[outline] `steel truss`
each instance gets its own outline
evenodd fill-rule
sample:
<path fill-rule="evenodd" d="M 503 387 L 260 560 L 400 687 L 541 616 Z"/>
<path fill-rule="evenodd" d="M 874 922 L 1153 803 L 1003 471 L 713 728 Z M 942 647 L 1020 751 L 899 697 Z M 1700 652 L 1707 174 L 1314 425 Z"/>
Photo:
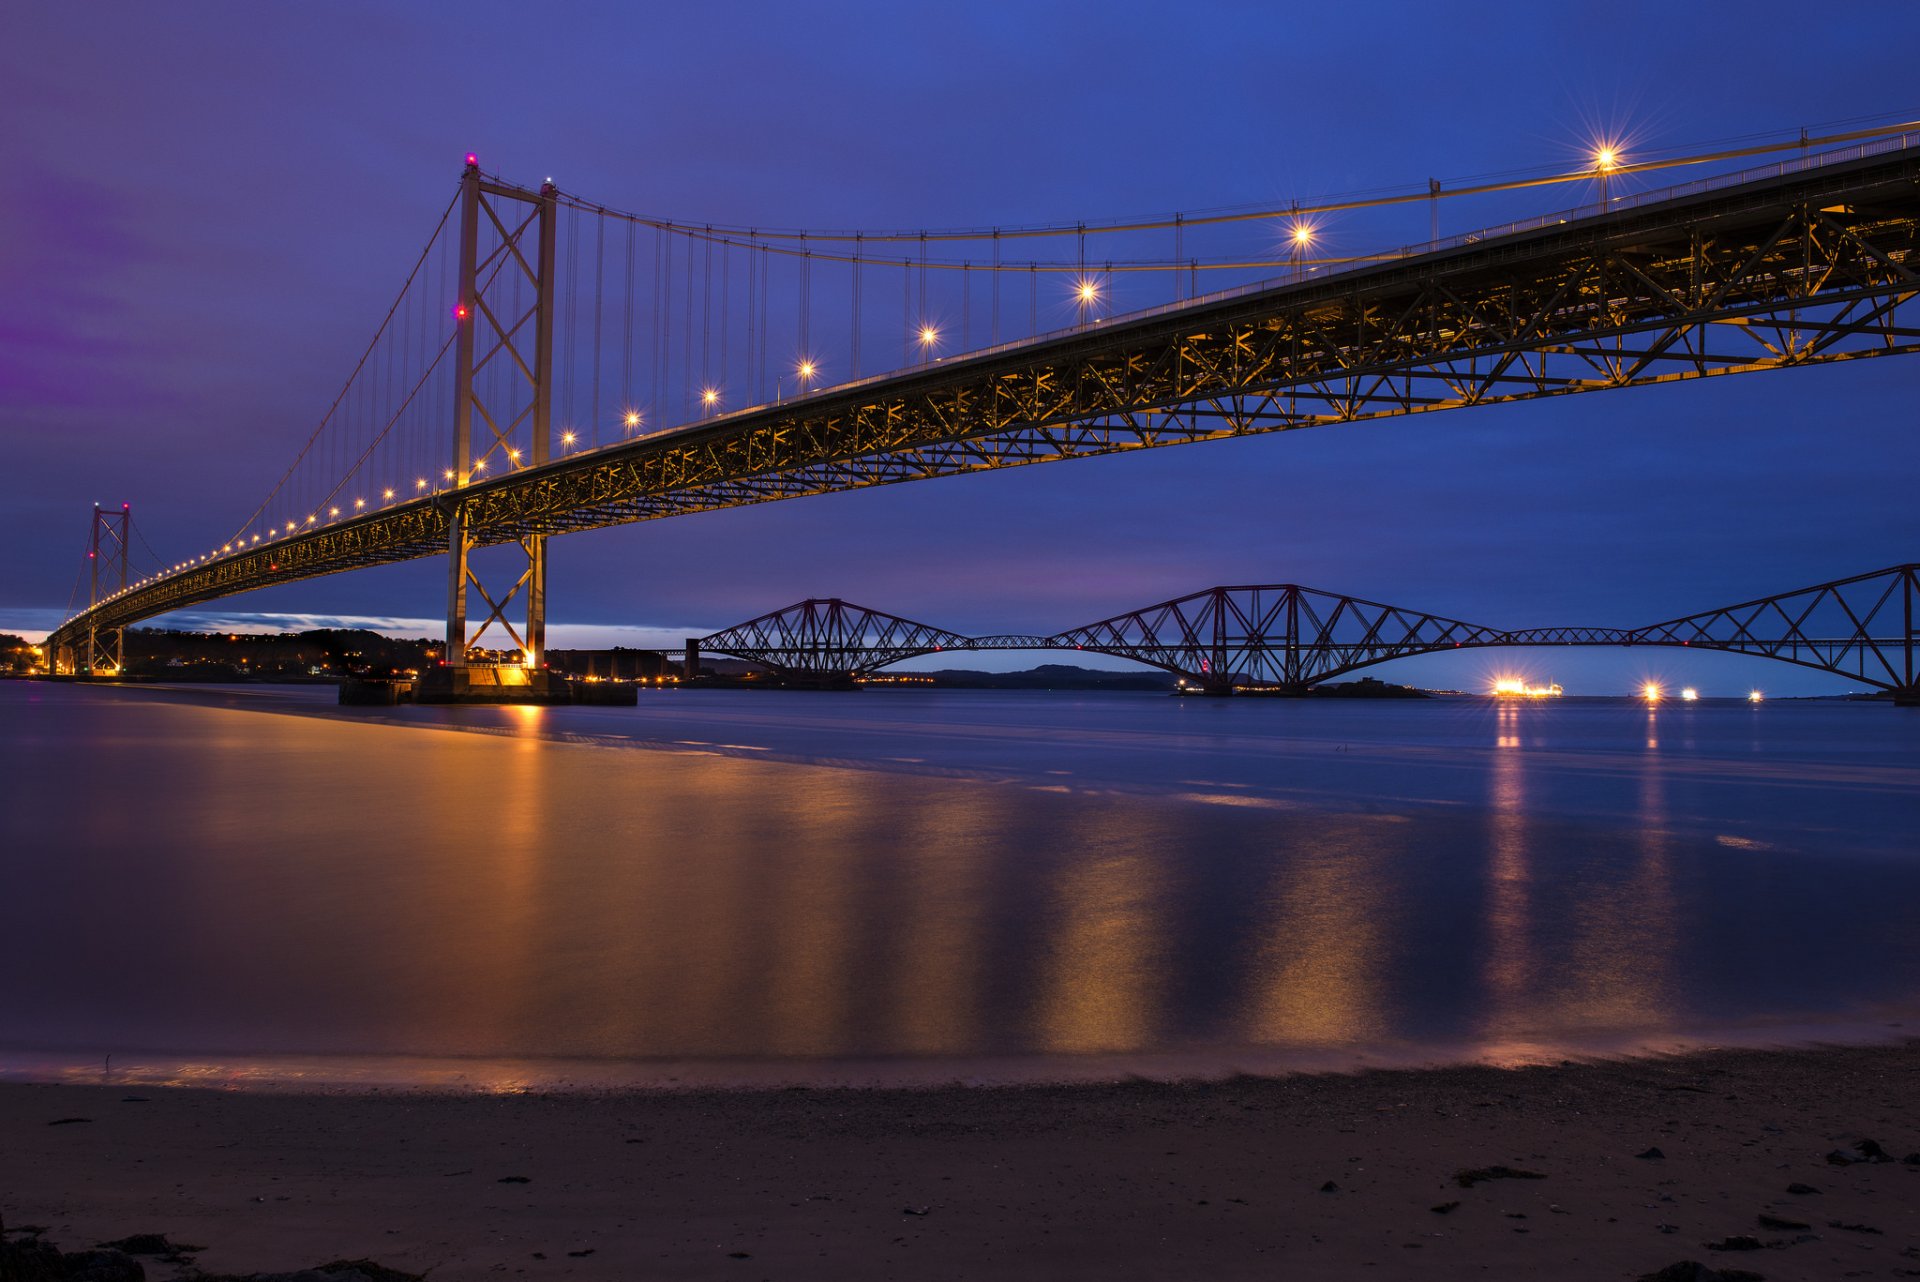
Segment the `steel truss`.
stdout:
<path fill-rule="evenodd" d="M 1920 153 L 1903 151 L 1668 200 L 1330 276 L 1216 296 L 804 396 L 481 481 L 461 490 L 460 527 L 476 546 L 766 501 L 1166 445 L 1920 351 L 1911 305 L 1920 288 Z M 112 619 L 134 619 L 265 584 L 447 550 L 450 512 L 430 499 L 407 503 L 172 574 L 103 607 Z"/>
<path fill-rule="evenodd" d="M 1916 607 L 1920 607 L 1920 565 L 1907 564 L 1638 628 L 1563 627 L 1499 629 L 1293 584 L 1216 587 L 1048 636 L 967 637 L 837 600 L 808 600 L 690 643 L 690 652 L 711 651 L 759 663 L 777 672 L 814 678 L 863 675 L 906 658 L 942 651 L 1049 649 L 1102 653 L 1157 667 L 1217 691 L 1257 687 L 1301 694 L 1316 684 L 1398 658 L 1468 648 L 1521 647 L 1664 646 L 1749 654 L 1825 671 L 1895 693 L 1903 703 L 1920 697 L 1920 670 L 1916 670 Z"/>
<path fill-rule="evenodd" d="M 909 657 L 956 648 L 974 648 L 970 638 L 835 599 L 810 599 L 697 640 L 698 648 L 749 659 L 788 676 L 825 677 L 861 675 Z"/>

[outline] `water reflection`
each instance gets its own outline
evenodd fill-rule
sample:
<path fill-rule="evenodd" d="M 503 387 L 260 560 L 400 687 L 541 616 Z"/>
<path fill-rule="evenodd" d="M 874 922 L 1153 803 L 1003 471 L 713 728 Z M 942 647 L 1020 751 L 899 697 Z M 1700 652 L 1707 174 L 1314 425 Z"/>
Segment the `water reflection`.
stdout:
<path fill-rule="evenodd" d="M 1488 996 L 1486 1036 L 1498 1043 L 1537 1021 L 1527 1006 L 1534 994 L 1531 966 L 1534 959 L 1525 775 L 1526 759 L 1520 748 L 1520 706 L 1505 701 L 1494 704 L 1499 731 L 1489 770 L 1489 792 L 1486 933 L 1487 939 L 1483 974 Z"/>
<path fill-rule="evenodd" d="M 1920 941 L 1859 917 L 1860 902 L 1904 902 L 1920 885 L 1913 860 L 1855 860 L 1818 842 L 1823 829 L 1774 811 L 1762 838 L 1743 835 L 1788 768 L 1644 747 L 1652 713 L 1620 709 L 1603 750 L 1582 758 L 1554 745 L 1566 713 L 1512 704 L 1477 712 L 1432 746 L 1393 736 L 1298 739 L 1269 753 L 1240 732 L 1202 774 L 1152 728 L 1157 703 L 1119 741 L 1129 754 L 1159 753 L 1164 793 L 1106 787 L 1093 758 L 1076 758 L 1071 790 L 1042 792 L 1022 783 L 553 743 L 544 710 L 517 710 L 475 735 L 76 692 L 0 739 L 0 777 L 13 782 L 0 821 L 0 1047 L 135 1052 L 617 1058 L 623 1060 L 1054 1056 L 1468 1043 L 1500 1049 L 1607 1031 L 1671 1032 L 1703 1013 L 1734 1020 L 1907 1001 L 1920 985 Z M 993 769 L 1060 787 L 1058 735 L 992 741 Z M 1314 805 L 1302 780 L 1391 779 L 1392 813 Z M 1885 767 L 1851 785 L 1837 769 L 1807 796 L 1893 797 Z M 88 777 L 125 779 L 125 806 L 89 805 Z M 1771 939 L 1827 940 L 1821 952 L 1779 957 Z M 881 739 L 888 756 L 913 757 L 907 738 Z"/>

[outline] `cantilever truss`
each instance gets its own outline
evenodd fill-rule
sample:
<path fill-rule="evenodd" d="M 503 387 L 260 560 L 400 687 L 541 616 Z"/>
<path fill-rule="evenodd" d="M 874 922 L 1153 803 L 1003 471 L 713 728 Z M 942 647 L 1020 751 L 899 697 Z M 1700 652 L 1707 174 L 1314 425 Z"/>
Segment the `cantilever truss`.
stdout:
<path fill-rule="evenodd" d="M 1920 610 L 1920 565 L 1906 564 L 1639 628 L 1561 627 L 1503 630 L 1292 584 L 1213 588 L 1048 636 L 995 636 L 972 638 L 834 600 L 809 600 L 696 641 L 692 646 L 761 663 L 780 672 L 815 677 L 864 674 L 909 657 L 939 651 L 1053 649 L 1102 653 L 1158 667 L 1211 689 L 1268 688 L 1300 693 L 1319 682 L 1406 656 L 1472 648 L 1521 647 L 1663 646 L 1745 653 L 1822 670 L 1896 693 L 1903 702 L 1920 698 L 1916 612 Z"/>
<path fill-rule="evenodd" d="M 814 677 L 861 675 L 914 655 L 973 646 L 967 637 L 835 599 L 809 599 L 698 640 L 699 648 L 747 658 L 785 674 Z"/>
<path fill-rule="evenodd" d="M 1321 278 L 1215 296 L 755 409 L 481 481 L 461 491 L 462 528 L 476 546 L 744 504 L 1158 446 L 1920 351 L 1913 302 L 1920 289 L 1920 153 L 1903 150 L 1729 186 Z M 422 499 L 219 559 L 151 583 L 105 607 L 113 620 L 128 620 L 270 583 L 436 553 L 449 547 L 448 513 Z"/>
<path fill-rule="evenodd" d="M 1074 648 L 1118 655 L 1176 672 L 1210 686 L 1254 685 L 1299 689 L 1361 666 L 1433 650 L 1500 644 L 1498 631 L 1464 622 L 1289 584 L 1270 586 L 1217 587 L 1061 633 L 1055 640 Z"/>

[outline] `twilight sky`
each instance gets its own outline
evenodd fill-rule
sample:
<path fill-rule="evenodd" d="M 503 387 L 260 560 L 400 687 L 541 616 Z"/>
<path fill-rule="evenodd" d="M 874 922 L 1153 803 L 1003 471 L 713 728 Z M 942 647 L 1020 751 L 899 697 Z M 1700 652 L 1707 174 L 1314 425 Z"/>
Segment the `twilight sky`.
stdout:
<path fill-rule="evenodd" d="M 1599 127 L 1651 149 L 1920 109 L 1909 85 L 1920 8 L 1841 6 L 1817 22 L 1789 3 L 1191 5 L 1103 3 L 1045 5 L 8 5 L 0 13 L 0 511 L 0 630 L 43 631 L 66 612 L 93 502 L 131 502 L 146 538 L 168 559 L 216 544 L 253 508 L 325 409 L 447 197 L 468 148 L 493 170 L 675 218 L 778 225 L 896 227 L 1051 222 L 1291 199 L 1566 162 Z M 808 595 L 836 595 L 964 632 L 1052 631 L 1220 582 L 1301 582 L 1495 625 L 1639 624 L 1920 557 L 1912 491 L 1920 444 L 1911 426 L 1920 362 L 1884 360 L 1349 426 L 789 502 L 570 536 L 552 545 L 550 598 L 555 644 L 709 631 Z M 1515 663 L 1579 691 L 1622 692 L 1650 674 L 1718 693 L 1836 691 L 1843 683 L 1764 662 L 1715 656 L 1560 652 Z M 443 567 L 425 562 L 333 577 L 217 603 L 219 618 L 258 614 L 431 620 L 444 597 Z M 1498 661 L 1470 654 L 1380 668 L 1387 678 L 1470 686 Z"/>

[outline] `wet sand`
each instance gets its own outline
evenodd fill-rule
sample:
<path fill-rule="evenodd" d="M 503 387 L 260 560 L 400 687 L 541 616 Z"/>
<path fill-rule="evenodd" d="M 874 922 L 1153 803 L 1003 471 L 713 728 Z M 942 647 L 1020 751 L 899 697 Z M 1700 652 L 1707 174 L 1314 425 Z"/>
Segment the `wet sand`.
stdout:
<path fill-rule="evenodd" d="M 212 1273 L 283 1270 L 361 1256 L 442 1282 L 495 1277 L 800 1279 L 821 1278 L 1637 1278 L 1684 1259 L 1779 1279 L 1920 1277 L 1920 1155 L 1920 1073 L 1920 1040 L 1891 1046 L 1742 1051 L 1518 1069 L 1462 1068 L 1225 1081 L 917 1090 L 684 1091 L 511 1095 L 246 1093 L 174 1088 L 11 1084 L 0 1086 L 0 1211 L 11 1234 L 30 1224 L 67 1250 L 142 1232 L 199 1244 L 198 1267 Z M 1877 1142 L 1891 1159 L 1834 1163 L 1863 1139 Z M 1537 1174 L 1462 1181 L 1460 1173 L 1498 1167 Z M 187 1276 L 182 1266 L 147 1261 L 148 1277 Z"/>

